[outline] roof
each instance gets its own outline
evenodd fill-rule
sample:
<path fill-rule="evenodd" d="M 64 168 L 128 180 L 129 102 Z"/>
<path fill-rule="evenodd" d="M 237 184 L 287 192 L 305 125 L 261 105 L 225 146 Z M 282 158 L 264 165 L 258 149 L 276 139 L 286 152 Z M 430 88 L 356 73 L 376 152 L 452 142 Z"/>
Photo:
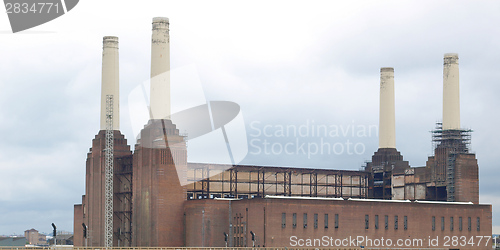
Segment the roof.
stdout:
<path fill-rule="evenodd" d="M 421 201 L 417 200 L 413 201 L 409 200 L 394 200 L 376 199 L 354 198 L 338 198 L 316 197 L 311 197 L 289 196 L 282 196 L 266 195 L 265 198 L 274 199 L 290 199 L 313 200 L 336 200 L 343 201 L 343 200 L 359 202 L 373 202 L 396 203 L 409 203 L 432 204 L 455 205 L 476 205 L 471 202 L 457 202 L 435 201 Z M 475 204 L 478 205 L 490 205 L 488 204 Z"/>
<path fill-rule="evenodd" d="M 458 205 L 472 205 L 475 203 L 469 202 L 454 202 L 438 201 L 422 201 L 416 200 L 415 203 L 438 204 L 444 204 L 451 205 L 449 204 Z"/>
<path fill-rule="evenodd" d="M 27 241 L 28 240 L 24 237 L 0 237 L 0 246 L 18 246 L 23 247 L 26 245 Z"/>
<path fill-rule="evenodd" d="M 193 169 L 210 167 L 208 168 L 212 169 L 227 170 L 234 169 L 242 171 L 262 171 L 262 170 L 270 172 L 295 172 L 310 173 L 333 174 L 340 174 L 363 175 L 367 175 L 370 173 L 365 171 L 353 170 L 347 170 L 329 169 L 307 168 L 290 167 L 270 166 L 245 165 L 236 165 L 224 164 L 202 163 L 194 163 L 188 162 L 188 169 Z"/>
<path fill-rule="evenodd" d="M 311 200 L 345 200 L 342 198 L 336 198 L 318 197 L 314 197 L 290 196 L 280 196 L 266 195 L 265 198 L 278 199 L 294 199 Z"/>

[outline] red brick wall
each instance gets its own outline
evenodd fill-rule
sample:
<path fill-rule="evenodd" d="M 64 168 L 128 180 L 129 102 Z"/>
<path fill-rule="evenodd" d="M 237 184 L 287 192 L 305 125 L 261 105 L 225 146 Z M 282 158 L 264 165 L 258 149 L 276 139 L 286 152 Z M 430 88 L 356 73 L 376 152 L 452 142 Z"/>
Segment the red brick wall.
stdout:
<path fill-rule="evenodd" d="M 243 217 L 243 224 L 246 228 L 242 237 L 247 246 L 252 246 L 250 230 L 257 234 L 256 245 L 271 247 L 283 247 L 292 246 L 290 237 L 295 236 L 302 239 L 320 239 L 324 236 L 341 239 L 360 236 L 372 239 L 390 239 L 396 244 L 397 240 L 416 239 L 423 239 L 424 247 L 428 244 L 429 238 L 434 239 L 438 237 L 441 248 L 446 237 L 463 236 L 469 240 L 471 236 L 491 236 L 491 205 L 424 204 L 418 203 L 355 201 L 296 200 L 292 199 L 253 199 L 233 202 L 233 218 L 241 213 Z M 297 226 L 293 229 L 292 222 L 292 214 L 297 213 Z M 329 220 L 328 228 L 324 228 L 324 214 L 328 214 Z M 318 228 L 314 228 L 314 213 L 318 213 Z M 286 226 L 282 229 L 282 213 L 286 213 Z M 339 229 L 335 228 L 335 214 L 339 214 Z M 483 243 L 482 247 L 458 247 L 462 249 L 486 249 Z M 303 225 L 303 213 L 307 213 L 307 229 Z M 365 215 L 369 215 L 369 228 L 365 230 Z M 454 218 L 454 231 L 450 227 L 450 217 Z M 407 216 L 408 226 L 405 231 L 404 227 L 404 216 Z M 394 228 L 395 216 L 398 216 L 398 229 Z M 434 232 L 432 228 L 432 215 L 436 218 Z M 445 218 L 444 230 L 441 230 L 441 217 Z M 388 230 L 385 229 L 385 215 L 388 215 Z M 378 214 L 378 224 L 379 228 L 375 230 L 375 218 Z M 468 217 L 471 217 L 471 231 L 468 231 Z M 477 217 L 480 217 L 480 231 L 477 231 Z M 462 231 L 459 230 L 459 217 L 462 217 Z M 478 243 L 478 238 L 474 238 L 475 242 Z M 491 241 L 487 247 L 491 247 Z"/>
<path fill-rule="evenodd" d="M 105 130 L 101 130 L 95 137 L 92 142 L 92 147 L 87 155 L 86 168 L 86 179 L 85 183 L 86 187 L 85 200 L 83 201 L 86 211 L 85 217 L 83 221 L 88 227 L 88 246 L 104 246 L 104 197 L 105 169 L 105 157 L 104 153 L 105 143 Z M 114 158 L 130 155 L 132 154 L 126 140 L 120 131 L 114 131 Z M 114 239 L 114 246 L 117 246 L 117 240 Z M 118 165 L 116 159 L 114 162 L 114 166 Z M 113 220 L 118 220 L 117 216 L 115 215 Z M 113 182 L 117 182 L 117 178 L 115 177 Z M 118 228 L 114 228 L 114 232 L 116 232 Z"/>
<path fill-rule="evenodd" d="M 187 158 L 186 147 L 183 137 L 179 136 L 178 131 L 170 120 L 153 120 L 141 131 L 141 138 L 134 153 L 133 188 L 133 237 L 132 241 L 134 246 L 146 247 L 151 246 L 158 246 L 179 247 L 184 246 L 184 221 L 183 216 L 186 197 L 185 187 L 181 186 L 180 177 L 185 179 L 185 169 L 187 165 Z M 174 159 L 173 154 L 179 158 Z"/>
<path fill-rule="evenodd" d="M 229 233 L 229 200 L 221 200 L 205 199 L 203 200 L 187 200 L 184 207 L 185 214 L 186 236 L 186 247 L 225 247 L 224 233 Z"/>
<path fill-rule="evenodd" d="M 74 234 L 73 245 L 76 246 L 84 246 L 83 229 L 82 225 L 83 221 L 83 205 L 81 204 L 77 204 L 79 205 L 74 205 L 74 228 L 73 230 Z"/>
<path fill-rule="evenodd" d="M 456 157 L 455 174 L 455 195 L 456 201 L 462 201 L 466 202 L 470 201 L 476 204 L 480 203 L 479 202 L 479 189 L 478 170 L 478 166 L 477 161 L 474 154 L 461 154 Z"/>

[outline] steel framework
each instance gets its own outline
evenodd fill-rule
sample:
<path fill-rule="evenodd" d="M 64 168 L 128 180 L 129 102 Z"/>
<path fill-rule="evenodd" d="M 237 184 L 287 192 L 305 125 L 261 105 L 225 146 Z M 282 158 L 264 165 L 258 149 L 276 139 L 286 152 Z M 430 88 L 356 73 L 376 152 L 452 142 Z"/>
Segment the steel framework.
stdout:
<path fill-rule="evenodd" d="M 105 141 L 106 139 L 105 148 L 105 212 L 104 210 L 105 215 L 104 230 L 105 236 L 104 247 L 113 247 L 113 176 L 114 178 L 113 169 L 114 154 L 113 150 L 114 146 L 113 123 L 113 95 L 106 95 L 106 130 Z"/>
<path fill-rule="evenodd" d="M 369 173 L 356 171 L 323 169 L 314 169 L 279 167 L 267 167 L 261 166 L 212 164 L 190 163 L 187 170 L 187 199 L 233 198 L 246 199 L 268 195 L 293 196 L 324 197 L 368 198 Z"/>

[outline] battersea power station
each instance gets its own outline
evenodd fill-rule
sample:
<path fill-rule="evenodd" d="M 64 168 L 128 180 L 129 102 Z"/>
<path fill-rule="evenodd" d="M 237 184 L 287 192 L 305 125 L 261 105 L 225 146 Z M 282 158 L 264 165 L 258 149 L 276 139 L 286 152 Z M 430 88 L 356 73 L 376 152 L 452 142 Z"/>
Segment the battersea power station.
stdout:
<path fill-rule="evenodd" d="M 74 206 L 74 246 L 103 247 L 313 247 L 343 248 L 350 247 L 482 249 L 491 248 L 492 222 L 492 205 L 479 203 L 478 164 L 474 153 L 469 152 L 471 130 L 460 128 L 459 67 L 457 54 L 445 54 L 443 68 L 443 117 L 432 133 L 434 154 L 428 158 L 425 166 L 412 167 L 396 148 L 394 74 L 394 68 L 380 68 L 380 81 L 379 148 L 361 171 L 333 169 L 297 168 L 273 166 L 235 165 L 187 162 L 187 136 L 179 132 L 182 128 L 171 120 L 170 93 L 170 80 L 169 18 L 156 17 L 152 23 L 151 72 L 149 107 L 150 118 L 139 134 L 133 151 L 120 131 L 119 120 L 119 53 L 117 37 L 107 36 L 103 38 L 101 106 L 101 119 L 100 128 L 87 155 L 86 166 L 85 191 L 81 203 Z"/>

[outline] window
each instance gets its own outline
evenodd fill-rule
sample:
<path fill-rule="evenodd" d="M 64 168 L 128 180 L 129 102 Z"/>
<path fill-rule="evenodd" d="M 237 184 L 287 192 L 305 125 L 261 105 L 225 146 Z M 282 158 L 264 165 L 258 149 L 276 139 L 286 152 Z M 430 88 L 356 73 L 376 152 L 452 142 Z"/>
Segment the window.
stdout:
<path fill-rule="evenodd" d="M 450 217 L 450 231 L 453 231 L 454 229 L 454 218 L 452 217 Z"/>
<path fill-rule="evenodd" d="M 471 217 L 468 217 L 468 231 L 471 231 Z"/>
<path fill-rule="evenodd" d="M 365 229 L 369 229 L 369 215 L 365 215 Z"/>
<path fill-rule="evenodd" d="M 477 231 L 480 231 L 480 217 L 477 217 Z"/>
<path fill-rule="evenodd" d="M 282 228 L 285 228 L 286 226 L 286 213 L 282 213 Z"/>
<path fill-rule="evenodd" d="M 459 231 L 462 231 L 462 217 L 459 217 Z"/>
<path fill-rule="evenodd" d="M 445 229 L 445 218 L 443 217 L 441 217 L 441 231 L 444 231 Z"/>
<path fill-rule="evenodd" d="M 335 228 L 339 228 L 339 215 L 337 214 L 335 214 Z"/>
<path fill-rule="evenodd" d="M 398 228 L 398 216 L 395 216 L 394 219 L 395 220 L 394 225 L 394 229 L 397 230 Z"/>
<path fill-rule="evenodd" d="M 388 223 L 389 225 L 388 220 L 388 215 L 385 215 L 385 229 L 388 230 Z"/>
<path fill-rule="evenodd" d="M 328 214 L 324 214 L 324 227 L 327 228 L 328 228 Z"/>
<path fill-rule="evenodd" d="M 318 214 L 315 213 L 314 216 L 314 228 L 317 229 L 318 227 Z"/>
<path fill-rule="evenodd" d="M 408 228 L 408 221 L 407 216 L 404 216 L 404 230 L 407 230 Z"/>
<path fill-rule="evenodd" d="M 378 219 L 378 215 L 375 215 L 375 229 L 378 229 L 379 228 L 378 221 L 379 217 Z"/>
<path fill-rule="evenodd" d="M 306 228 L 307 228 L 307 213 L 304 213 L 303 216 L 303 227 Z"/>
<path fill-rule="evenodd" d="M 297 224 L 297 214 L 295 213 L 293 213 L 293 219 L 292 224 L 293 228 L 296 228 Z"/>
<path fill-rule="evenodd" d="M 435 231 L 435 216 L 432 216 L 432 231 Z"/>

